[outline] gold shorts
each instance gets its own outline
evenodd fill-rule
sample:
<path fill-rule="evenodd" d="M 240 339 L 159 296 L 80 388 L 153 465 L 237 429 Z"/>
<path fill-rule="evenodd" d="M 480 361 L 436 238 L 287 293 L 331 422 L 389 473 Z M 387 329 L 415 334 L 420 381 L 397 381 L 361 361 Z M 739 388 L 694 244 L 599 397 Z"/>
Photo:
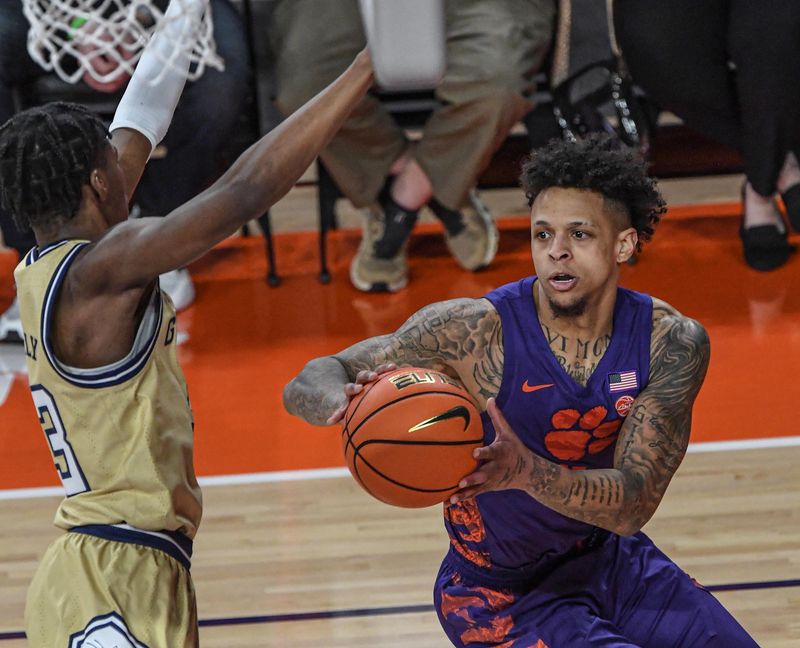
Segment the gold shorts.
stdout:
<path fill-rule="evenodd" d="M 198 646 L 197 612 L 194 588 L 188 568 L 188 556 L 169 544 L 167 534 L 144 534 L 128 527 L 117 533 L 117 527 L 92 527 L 112 530 L 111 536 L 125 537 L 124 542 L 73 531 L 66 533 L 51 544 L 45 553 L 29 588 L 25 612 L 25 624 L 29 645 L 34 648 L 92 648 L 96 646 L 117 646 L 123 648 L 194 648 Z M 151 546 L 137 543 L 137 534 Z"/>

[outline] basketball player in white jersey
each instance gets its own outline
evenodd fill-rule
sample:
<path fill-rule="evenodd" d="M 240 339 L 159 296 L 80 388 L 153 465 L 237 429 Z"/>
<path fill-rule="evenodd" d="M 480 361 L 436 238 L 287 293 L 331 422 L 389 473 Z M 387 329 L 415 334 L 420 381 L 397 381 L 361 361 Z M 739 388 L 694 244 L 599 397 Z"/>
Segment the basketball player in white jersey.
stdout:
<path fill-rule="evenodd" d="M 74 104 L 57 103 L 19 113 L 0 128 L 0 198 L 19 226 L 33 229 L 37 243 L 15 270 L 33 400 L 66 493 L 54 520 L 65 532 L 47 549 L 30 588 L 25 612 L 27 637 L 34 648 L 107 646 L 174 648 L 198 646 L 196 605 L 189 571 L 192 541 L 201 518 L 201 495 L 193 470 L 193 425 L 186 385 L 176 358 L 175 309 L 156 281 L 160 274 L 185 266 L 270 207 L 291 188 L 373 82 L 369 56 L 362 52 L 338 79 L 268 135 L 251 146 L 213 186 L 164 218 L 128 219 L 128 203 L 153 148 L 163 138 L 184 84 L 186 71 L 163 71 L 155 49 L 173 47 L 168 40 L 156 35 L 143 54 L 108 132 L 97 116 Z"/>

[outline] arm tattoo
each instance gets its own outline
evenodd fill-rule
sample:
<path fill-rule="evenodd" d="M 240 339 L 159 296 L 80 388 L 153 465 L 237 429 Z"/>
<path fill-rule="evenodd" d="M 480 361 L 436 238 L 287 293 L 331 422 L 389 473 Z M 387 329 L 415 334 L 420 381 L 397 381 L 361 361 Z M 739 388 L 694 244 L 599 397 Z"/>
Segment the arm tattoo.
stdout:
<path fill-rule="evenodd" d="M 284 401 L 288 410 L 311 422 L 324 421 L 333 412 L 335 403 L 342 404 L 344 384 L 355 380 L 358 373 L 391 362 L 401 366 L 414 366 L 435 369 L 460 380 L 482 407 L 488 398 L 497 395 L 502 378 L 504 355 L 502 329 L 499 316 L 491 303 L 483 299 L 458 299 L 428 305 L 416 313 L 394 333 L 376 337 L 360 342 L 331 357 L 313 360 L 284 390 Z"/>
<path fill-rule="evenodd" d="M 640 527 L 652 516 L 686 451 L 690 435 L 692 407 L 706 374 L 710 356 L 710 344 L 706 331 L 695 321 L 682 316 L 665 305 L 657 305 L 654 311 L 654 325 L 651 341 L 650 382 L 637 399 L 633 409 L 621 430 L 614 464 L 624 477 L 625 495 L 633 523 Z"/>
<path fill-rule="evenodd" d="M 621 429 L 616 451 L 614 469 L 572 471 L 533 454 L 526 491 L 544 504 L 570 517 L 620 533 L 626 534 L 638 531 L 654 513 L 672 477 L 683 459 L 689 439 L 692 406 L 706 374 L 710 353 L 709 339 L 703 327 L 693 320 L 682 316 L 665 304 L 656 306 L 651 341 L 650 382 L 637 398 Z"/>
<path fill-rule="evenodd" d="M 382 363 L 393 362 L 401 366 L 417 366 L 435 369 L 459 379 L 473 396 L 482 402 L 498 393 L 501 381 L 504 357 L 502 331 L 499 315 L 487 300 L 456 299 L 427 306 L 416 313 L 393 334 L 373 338 L 349 348 L 336 356 L 346 368 L 351 379 L 361 370 L 370 369 Z"/>
<path fill-rule="evenodd" d="M 313 425 L 325 425 L 327 420 L 337 409 L 345 404 L 344 386 L 349 380 L 344 368 L 335 358 L 324 357 L 311 360 L 305 367 L 302 372 L 285 386 L 283 394 L 283 405 L 289 413 L 300 417 Z"/>

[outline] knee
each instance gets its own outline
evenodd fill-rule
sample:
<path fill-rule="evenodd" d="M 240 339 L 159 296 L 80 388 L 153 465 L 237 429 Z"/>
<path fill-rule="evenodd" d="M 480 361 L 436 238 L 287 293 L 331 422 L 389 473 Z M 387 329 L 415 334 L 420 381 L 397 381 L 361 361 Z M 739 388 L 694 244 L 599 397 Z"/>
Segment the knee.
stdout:
<path fill-rule="evenodd" d="M 455 84 L 443 83 L 437 90 L 437 97 L 447 105 L 469 111 L 473 116 L 473 121 L 487 124 L 503 120 L 506 115 L 513 115 L 512 121 L 521 118 L 527 110 L 532 107 L 532 103 L 518 82 L 512 79 L 493 79 L 491 80 L 477 80 Z"/>

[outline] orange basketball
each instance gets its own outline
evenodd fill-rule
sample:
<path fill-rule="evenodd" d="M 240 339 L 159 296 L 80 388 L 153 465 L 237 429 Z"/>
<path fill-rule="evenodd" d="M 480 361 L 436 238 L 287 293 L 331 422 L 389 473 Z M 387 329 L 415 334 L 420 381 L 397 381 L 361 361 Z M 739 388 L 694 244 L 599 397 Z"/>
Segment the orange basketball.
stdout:
<path fill-rule="evenodd" d="M 384 502 L 401 507 L 420 508 L 442 502 L 457 490 L 460 479 L 475 469 L 477 464 L 472 455 L 474 449 L 483 445 L 483 428 L 479 413 L 469 395 L 455 380 L 438 371 L 416 368 L 404 368 L 383 375 L 376 381 L 367 385 L 351 402 L 345 416 L 342 437 L 343 448 L 348 468 L 358 483 L 371 495 Z"/>

